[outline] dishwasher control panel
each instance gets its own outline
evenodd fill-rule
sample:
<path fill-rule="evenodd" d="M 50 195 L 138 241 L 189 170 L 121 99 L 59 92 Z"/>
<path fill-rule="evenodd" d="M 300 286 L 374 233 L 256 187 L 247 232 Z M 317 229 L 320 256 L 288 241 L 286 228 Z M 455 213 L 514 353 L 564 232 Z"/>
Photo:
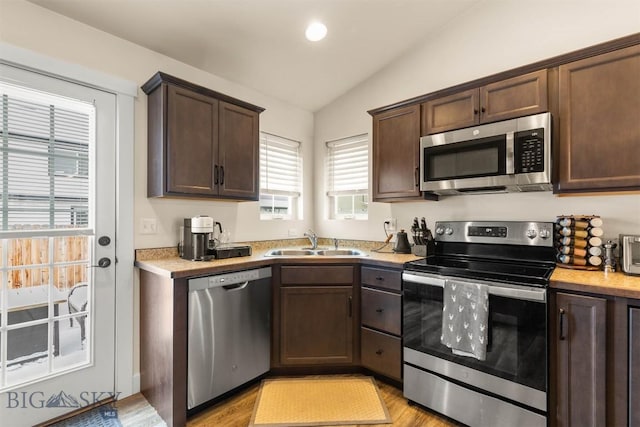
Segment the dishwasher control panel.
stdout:
<path fill-rule="evenodd" d="M 262 268 L 214 275 L 192 279 L 189 280 L 189 291 L 195 291 L 215 287 L 240 284 L 271 277 L 271 267 L 266 267 Z"/>

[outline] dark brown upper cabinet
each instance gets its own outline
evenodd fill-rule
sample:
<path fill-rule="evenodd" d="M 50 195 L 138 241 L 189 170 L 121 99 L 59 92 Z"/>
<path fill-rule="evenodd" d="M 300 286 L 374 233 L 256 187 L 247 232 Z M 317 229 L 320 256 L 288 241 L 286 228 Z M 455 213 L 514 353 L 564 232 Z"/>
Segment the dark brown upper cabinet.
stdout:
<path fill-rule="evenodd" d="M 147 197 L 172 197 L 215 198 L 245 200 L 259 200 L 259 115 L 264 109 L 166 74 L 159 72 L 141 87 L 148 96 L 148 148 Z"/>
<path fill-rule="evenodd" d="M 555 192 L 559 193 L 640 190 L 640 45 L 626 48 L 561 65 L 559 69 L 559 109 L 560 113 L 559 134 L 558 178 L 555 183 Z"/>
<path fill-rule="evenodd" d="M 537 71 L 496 82 L 479 87 L 428 100 L 422 104 L 422 135 L 437 133 L 476 125 L 476 124 L 492 122 L 548 111 L 547 69 Z"/>
<path fill-rule="evenodd" d="M 420 108 L 420 104 L 386 111 L 379 114 L 373 114 L 373 201 L 386 202 L 420 198 L 418 175 L 419 169 Z"/>

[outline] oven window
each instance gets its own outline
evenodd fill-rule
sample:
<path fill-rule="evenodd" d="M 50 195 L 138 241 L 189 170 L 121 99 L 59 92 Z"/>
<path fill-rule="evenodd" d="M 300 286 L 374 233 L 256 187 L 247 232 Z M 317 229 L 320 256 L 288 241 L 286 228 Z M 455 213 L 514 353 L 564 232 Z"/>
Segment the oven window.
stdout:
<path fill-rule="evenodd" d="M 404 346 L 428 354 L 546 392 L 547 360 L 546 337 L 546 305 L 542 303 L 520 300 L 490 295 L 489 300 L 489 325 L 486 361 L 480 361 L 475 358 L 453 355 L 451 349 L 440 343 L 442 328 L 443 288 L 405 282 L 404 286 Z"/>
<path fill-rule="evenodd" d="M 454 178 L 464 178 L 503 175 L 506 169 L 505 157 L 506 137 L 502 136 L 452 144 L 424 148 L 425 174 L 425 180 L 432 181 Z"/>

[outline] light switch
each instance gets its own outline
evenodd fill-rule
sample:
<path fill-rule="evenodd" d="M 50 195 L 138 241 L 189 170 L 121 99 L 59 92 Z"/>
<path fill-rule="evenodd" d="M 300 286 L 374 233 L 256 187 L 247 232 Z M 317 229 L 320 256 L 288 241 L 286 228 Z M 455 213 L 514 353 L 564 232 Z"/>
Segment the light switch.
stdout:
<path fill-rule="evenodd" d="M 142 218 L 141 221 L 140 234 L 156 234 L 157 232 L 157 220 L 154 218 Z"/>

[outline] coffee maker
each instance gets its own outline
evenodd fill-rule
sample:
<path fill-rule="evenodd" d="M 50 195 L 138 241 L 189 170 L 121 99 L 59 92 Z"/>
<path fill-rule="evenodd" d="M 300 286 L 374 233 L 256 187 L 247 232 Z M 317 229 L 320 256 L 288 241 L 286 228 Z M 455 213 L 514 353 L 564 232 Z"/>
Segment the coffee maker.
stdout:
<path fill-rule="evenodd" d="M 198 216 L 190 218 L 184 218 L 184 224 L 182 234 L 181 244 L 179 250 L 181 258 L 188 260 L 199 261 L 211 260 L 215 257 L 213 249 L 209 246 L 212 238 L 214 223 L 213 218 L 206 216 Z"/>

